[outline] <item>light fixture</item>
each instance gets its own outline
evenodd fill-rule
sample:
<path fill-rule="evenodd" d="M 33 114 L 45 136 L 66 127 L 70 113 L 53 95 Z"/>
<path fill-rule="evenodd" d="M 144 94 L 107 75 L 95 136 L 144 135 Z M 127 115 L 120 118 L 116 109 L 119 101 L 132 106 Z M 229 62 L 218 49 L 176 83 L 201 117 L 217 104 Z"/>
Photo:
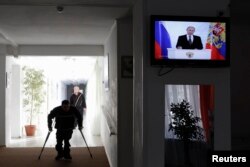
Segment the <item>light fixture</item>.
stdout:
<path fill-rule="evenodd" d="M 58 13 L 62 13 L 64 9 L 65 8 L 61 5 L 58 5 L 57 7 L 57 11 Z"/>

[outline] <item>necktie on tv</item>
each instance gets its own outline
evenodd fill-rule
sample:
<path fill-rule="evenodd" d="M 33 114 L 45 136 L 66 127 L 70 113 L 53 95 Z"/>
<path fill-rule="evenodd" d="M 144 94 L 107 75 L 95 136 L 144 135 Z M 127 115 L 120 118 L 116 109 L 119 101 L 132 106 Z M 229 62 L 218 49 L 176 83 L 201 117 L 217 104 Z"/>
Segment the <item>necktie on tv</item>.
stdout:
<path fill-rule="evenodd" d="M 189 38 L 188 41 L 191 46 L 192 43 L 191 36 L 189 34 Z"/>

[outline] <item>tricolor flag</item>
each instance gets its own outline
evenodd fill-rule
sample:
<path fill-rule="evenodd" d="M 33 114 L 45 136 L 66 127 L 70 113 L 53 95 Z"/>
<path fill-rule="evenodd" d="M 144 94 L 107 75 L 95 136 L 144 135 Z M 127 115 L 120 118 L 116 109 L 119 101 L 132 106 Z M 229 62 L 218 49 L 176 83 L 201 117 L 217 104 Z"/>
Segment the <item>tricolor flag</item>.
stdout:
<path fill-rule="evenodd" d="M 167 30 L 162 23 L 162 21 L 155 21 L 155 54 L 155 58 L 158 59 L 164 59 L 168 58 L 168 55 L 167 48 L 171 48 L 171 44 L 170 37 Z"/>
<path fill-rule="evenodd" d="M 206 45 L 206 49 L 211 49 L 211 59 L 214 60 L 225 60 L 226 58 L 226 35 L 225 23 L 211 23 L 209 27 L 209 31 Z"/>

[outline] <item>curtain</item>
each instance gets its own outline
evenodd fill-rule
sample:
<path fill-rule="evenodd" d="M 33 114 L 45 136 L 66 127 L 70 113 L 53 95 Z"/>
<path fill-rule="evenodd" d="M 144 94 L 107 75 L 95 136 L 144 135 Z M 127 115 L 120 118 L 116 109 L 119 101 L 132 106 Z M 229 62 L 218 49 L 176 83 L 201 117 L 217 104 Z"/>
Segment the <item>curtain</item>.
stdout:
<path fill-rule="evenodd" d="M 211 135 L 213 131 L 213 120 L 212 115 L 213 117 L 214 103 L 214 86 L 208 85 L 200 85 L 200 100 L 201 112 L 203 127 L 205 131 L 205 137 L 208 142 L 210 142 L 212 137 Z"/>

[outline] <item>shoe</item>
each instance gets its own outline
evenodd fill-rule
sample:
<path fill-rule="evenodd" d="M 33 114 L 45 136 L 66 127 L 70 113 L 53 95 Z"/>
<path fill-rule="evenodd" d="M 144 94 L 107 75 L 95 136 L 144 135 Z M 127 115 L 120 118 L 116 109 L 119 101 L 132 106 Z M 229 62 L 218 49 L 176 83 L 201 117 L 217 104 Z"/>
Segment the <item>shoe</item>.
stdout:
<path fill-rule="evenodd" d="M 56 157 L 55 156 L 55 160 L 59 160 L 63 158 L 64 157 L 62 153 L 58 153 Z"/>
<path fill-rule="evenodd" d="M 72 159 L 71 155 L 68 153 L 67 152 L 64 156 L 65 159 L 70 160 Z"/>

